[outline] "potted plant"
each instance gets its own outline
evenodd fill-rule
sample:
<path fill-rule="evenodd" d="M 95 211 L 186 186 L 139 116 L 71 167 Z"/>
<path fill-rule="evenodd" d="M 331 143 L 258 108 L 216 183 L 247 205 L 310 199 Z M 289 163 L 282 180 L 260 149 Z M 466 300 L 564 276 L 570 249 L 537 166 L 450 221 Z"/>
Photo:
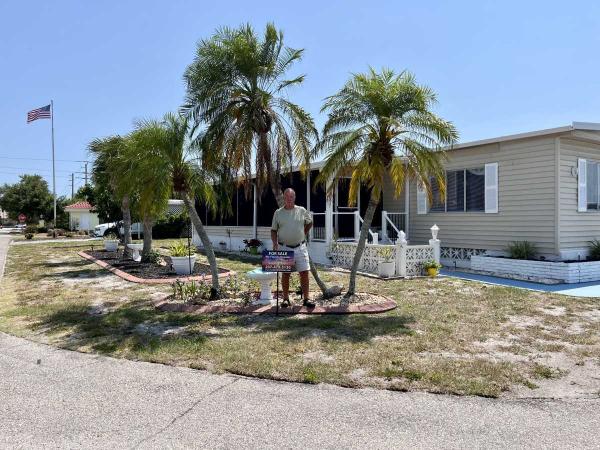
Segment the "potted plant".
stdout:
<path fill-rule="evenodd" d="M 180 241 L 171 246 L 170 250 L 172 266 L 177 275 L 190 275 L 193 271 L 196 259 L 195 249 L 192 251 L 188 246 L 183 243 L 183 241 Z"/>
<path fill-rule="evenodd" d="M 258 248 L 262 245 L 262 241 L 259 240 L 255 238 L 251 238 L 253 239 L 244 239 L 244 241 L 243 241 L 246 246 L 247 251 L 251 254 L 255 255 L 259 254 Z"/>
<path fill-rule="evenodd" d="M 441 269 L 442 265 L 434 260 L 429 260 L 431 261 L 426 261 L 423 265 L 423 269 L 427 272 L 428 276 L 433 277 L 437 276 L 439 273 L 439 269 Z"/>
<path fill-rule="evenodd" d="M 227 249 L 227 243 L 224 241 L 220 241 L 219 244 L 219 246 L 222 251 L 226 251 Z"/>
<path fill-rule="evenodd" d="M 379 275 L 382 277 L 391 277 L 395 275 L 394 247 L 382 247 L 378 253 L 380 258 L 383 258 L 379 263 L 378 267 Z"/>
<path fill-rule="evenodd" d="M 104 247 L 106 251 L 113 252 L 117 251 L 118 247 L 119 241 L 116 236 L 112 233 L 109 233 L 104 236 L 103 240 L 104 244 Z"/>

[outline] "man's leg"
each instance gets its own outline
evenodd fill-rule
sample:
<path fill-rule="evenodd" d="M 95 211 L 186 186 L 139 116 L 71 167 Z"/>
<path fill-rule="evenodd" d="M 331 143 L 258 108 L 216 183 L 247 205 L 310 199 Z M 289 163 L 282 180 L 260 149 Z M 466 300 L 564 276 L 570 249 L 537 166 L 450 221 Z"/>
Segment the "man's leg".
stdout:
<path fill-rule="evenodd" d="M 301 271 L 303 272 L 299 272 L 299 275 L 302 292 L 304 301 L 308 301 L 309 299 L 309 271 Z"/>
<path fill-rule="evenodd" d="M 282 273 L 282 284 L 283 298 L 283 302 L 289 302 L 289 291 L 290 273 Z"/>

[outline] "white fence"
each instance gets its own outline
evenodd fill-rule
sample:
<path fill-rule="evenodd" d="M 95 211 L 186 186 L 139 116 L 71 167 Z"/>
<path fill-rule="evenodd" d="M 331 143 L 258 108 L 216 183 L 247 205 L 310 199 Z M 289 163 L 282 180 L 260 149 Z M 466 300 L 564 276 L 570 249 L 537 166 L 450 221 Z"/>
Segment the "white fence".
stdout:
<path fill-rule="evenodd" d="M 433 239 L 429 240 L 429 245 L 408 245 L 404 232 L 400 231 L 396 244 L 392 245 L 366 244 L 365 249 L 359 264 L 359 270 L 364 272 L 382 275 L 382 262 L 394 262 L 393 272 L 386 275 L 391 276 L 397 276 L 406 277 L 419 276 L 423 274 L 423 264 L 428 261 L 440 262 L 440 242 L 437 238 L 438 227 L 434 225 L 432 231 Z M 356 242 L 345 242 L 333 241 L 329 250 L 329 256 L 334 266 L 351 269 L 357 246 Z"/>

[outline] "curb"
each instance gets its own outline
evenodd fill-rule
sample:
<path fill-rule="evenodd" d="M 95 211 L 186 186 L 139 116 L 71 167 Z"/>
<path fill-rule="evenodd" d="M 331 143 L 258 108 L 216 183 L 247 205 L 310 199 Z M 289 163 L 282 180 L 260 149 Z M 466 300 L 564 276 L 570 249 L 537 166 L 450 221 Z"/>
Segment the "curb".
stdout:
<path fill-rule="evenodd" d="M 210 280 L 210 275 L 200 276 L 175 277 L 171 278 L 143 278 L 137 277 L 114 267 L 106 262 L 96 258 L 81 250 L 78 255 L 83 258 L 95 263 L 101 267 L 111 272 L 117 276 L 127 281 L 142 284 L 170 284 L 177 280 L 182 281 L 203 281 Z M 219 274 L 217 278 L 222 279 L 237 274 L 233 271 L 227 271 L 229 272 Z"/>
<path fill-rule="evenodd" d="M 161 299 L 153 301 L 155 308 L 163 312 L 177 312 L 199 314 L 267 314 L 276 314 L 276 306 L 270 305 L 242 306 L 220 306 L 177 304 L 166 302 L 170 295 Z M 288 308 L 279 308 L 279 315 L 285 315 L 305 314 L 308 315 L 337 315 L 360 314 L 374 314 L 386 312 L 397 308 L 397 303 L 388 297 L 384 297 L 387 301 L 377 304 L 338 306 L 316 306 L 315 308 L 309 309 L 303 306 L 295 306 Z"/>

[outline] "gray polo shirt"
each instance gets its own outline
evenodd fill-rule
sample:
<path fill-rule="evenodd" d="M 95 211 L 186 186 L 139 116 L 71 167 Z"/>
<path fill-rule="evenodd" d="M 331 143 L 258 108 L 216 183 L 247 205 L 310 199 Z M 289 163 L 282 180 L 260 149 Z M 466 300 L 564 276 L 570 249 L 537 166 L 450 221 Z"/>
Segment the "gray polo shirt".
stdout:
<path fill-rule="evenodd" d="M 272 224 L 272 230 L 277 232 L 278 236 L 278 241 L 286 245 L 296 245 L 305 240 L 304 225 L 312 223 L 312 218 L 309 212 L 303 207 L 295 205 L 293 209 L 287 209 L 284 207 L 277 209 L 274 214 Z"/>

